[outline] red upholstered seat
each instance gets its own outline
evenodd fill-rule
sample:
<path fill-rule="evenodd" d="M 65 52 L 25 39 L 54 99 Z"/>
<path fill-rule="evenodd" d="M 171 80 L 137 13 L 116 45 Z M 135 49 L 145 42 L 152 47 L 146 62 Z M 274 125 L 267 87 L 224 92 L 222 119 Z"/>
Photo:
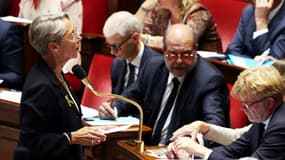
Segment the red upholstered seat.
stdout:
<path fill-rule="evenodd" d="M 245 126 L 249 124 L 249 121 L 246 115 L 245 114 L 241 109 L 242 105 L 240 101 L 236 99 L 231 96 L 230 97 L 230 119 L 231 127 L 234 128 L 240 128 Z M 232 86 L 232 85 L 228 83 L 228 88 L 231 92 Z"/>
<path fill-rule="evenodd" d="M 240 18 L 243 9 L 248 3 L 240 1 L 241 0 L 201 0 L 201 3 L 205 5 L 209 10 L 213 16 L 214 19 L 217 25 L 218 31 L 220 35 L 222 40 L 223 50 L 225 51 L 227 47 L 231 41 L 236 31 Z M 234 128 L 239 128 L 244 126 L 248 124 L 249 123 L 248 119 L 241 109 L 241 102 L 231 96 L 230 99 L 230 117 L 231 127 Z M 231 92 L 232 86 L 232 84 L 228 83 L 228 87 Z"/>
<path fill-rule="evenodd" d="M 215 21 L 217 25 L 218 31 L 220 35 L 222 40 L 223 50 L 225 51 L 227 47 L 231 41 L 237 28 L 240 18 L 243 9 L 248 3 L 240 1 L 241 0 L 201 0 L 201 3 L 205 5 L 209 10 L 212 14 Z"/>
<path fill-rule="evenodd" d="M 95 53 L 92 59 L 89 70 L 88 74 L 88 78 L 93 85 L 96 91 L 100 92 L 111 93 L 111 72 L 110 74 L 111 68 L 111 64 L 114 57 L 97 53 Z M 100 97 L 93 95 L 93 94 L 89 89 L 85 88 L 82 99 L 81 104 L 88 107 L 94 108 L 98 108 L 100 104 L 105 101 L 109 99 L 109 98 L 104 97 Z"/>

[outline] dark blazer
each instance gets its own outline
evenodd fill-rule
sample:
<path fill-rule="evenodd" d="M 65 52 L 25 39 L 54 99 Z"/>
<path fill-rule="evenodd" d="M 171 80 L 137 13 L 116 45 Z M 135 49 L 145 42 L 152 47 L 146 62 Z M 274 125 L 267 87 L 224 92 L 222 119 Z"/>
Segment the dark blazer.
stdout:
<path fill-rule="evenodd" d="M 115 58 L 112 63 L 111 71 L 112 89 L 112 93 L 116 94 L 120 94 L 123 92 L 124 88 L 124 78 L 127 71 L 127 64 L 125 60 L 122 60 L 118 58 Z M 138 76 L 141 74 L 141 70 L 145 65 L 148 60 L 155 56 L 162 56 L 162 54 L 156 51 L 145 45 L 144 44 L 144 49 L 140 66 Z"/>
<path fill-rule="evenodd" d="M 35 64 L 27 77 L 24 87 L 20 107 L 20 135 L 18 147 L 26 147 L 30 152 L 30 160 L 82 160 L 82 147 L 79 145 L 70 145 L 67 137 L 62 134 L 65 132 L 69 132 L 74 131 L 82 127 L 81 120 L 81 111 L 78 101 L 77 103 L 79 107 L 79 112 L 76 108 L 74 104 L 68 104 L 67 99 L 71 100 L 66 90 L 63 88 L 53 72 L 44 61 L 40 60 L 39 63 Z M 74 95 L 73 93 L 73 97 L 76 98 Z"/>
<path fill-rule="evenodd" d="M 255 19 L 254 14 L 254 9 L 252 5 L 246 6 L 242 14 L 237 31 L 233 39 L 226 52 L 226 53 L 241 54 L 253 58 L 257 55 L 259 55 L 269 48 L 271 49 L 270 54 L 272 56 L 279 59 L 281 58 L 285 58 L 285 2 L 283 5 L 275 16 L 270 22 L 268 28 L 269 31 L 253 40 L 253 33 L 256 29 Z"/>
<path fill-rule="evenodd" d="M 173 117 L 169 126 L 167 137 L 169 139 L 174 131 L 186 124 L 187 124 L 196 120 L 202 120 L 214 124 L 222 126 L 229 126 L 229 95 L 224 76 L 211 64 L 202 58 L 198 56 L 196 65 L 193 69 L 191 73 L 187 74 L 179 92 L 173 113 Z M 153 128 L 158 115 L 163 95 L 166 87 L 169 71 L 165 65 L 163 57 L 156 57 L 151 59 L 144 69 L 137 81 L 122 93 L 123 95 L 138 102 L 142 106 L 144 114 L 144 125 L 146 125 Z M 136 108 L 120 101 L 115 101 L 114 104 L 118 109 L 119 114 L 122 115 L 133 113 L 136 109 Z"/>
<path fill-rule="evenodd" d="M 264 133 L 263 138 L 260 145 L 257 144 L 257 137 L 258 133 L 257 124 L 253 124 L 250 130 L 243 135 L 237 140 L 231 144 L 227 146 L 223 146 L 215 148 L 214 149 L 209 158 L 209 160 L 233 159 L 237 159 L 241 157 L 245 157 L 250 156 L 255 157 L 260 160 L 281 160 L 285 159 L 285 153 L 284 155 L 285 145 L 285 103 L 283 103 L 272 116 L 267 128 Z"/>
<path fill-rule="evenodd" d="M 4 21 L 3 22 L 0 18 L 0 79 L 4 80 L 2 84 L 0 84 L 0 87 L 4 87 L 11 88 L 21 89 L 23 81 L 23 76 L 22 78 L 23 70 L 23 49 L 22 42 L 18 28 L 14 24 Z"/>

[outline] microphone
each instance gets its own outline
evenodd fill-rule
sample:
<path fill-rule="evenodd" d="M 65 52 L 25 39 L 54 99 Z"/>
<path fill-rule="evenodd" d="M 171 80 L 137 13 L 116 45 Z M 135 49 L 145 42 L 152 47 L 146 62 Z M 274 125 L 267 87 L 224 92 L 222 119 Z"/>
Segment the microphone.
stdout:
<path fill-rule="evenodd" d="M 136 102 L 132 100 L 127 98 L 120 95 L 115 94 L 103 93 L 97 92 L 94 88 L 91 82 L 88 80 L 86 71 L 79 65 L 77 64 L 72 67 L 72 70 L 74 74 L 77 78 L 81 80 L 81 81 L 87 88 L 91 90 L 92 93 L 96 96 L 114 98 L 119 99 L 129 103 L 135 106 L 139 111 L 140 117 L 139 121 L 139 125 L 138 140 L 134 142 L 136 142 L 136 144 L 137 150 L 141 153 L 143 153 L 144 149 L 144 143 L 142 140 L 142 135 L 143 117 L 143 111 L 140 105 Z"/>
<path fill-rule="evenodd" d="M 87 74 L 86 71 L 79 65 L 77 64 L 72 67 L 72 71 L 77 78 L 82 81 L 83 84 L 89 89 L 93 92 L 94 90 L 97 93 L 94 88 L 92 84 L 87 78 Z M 97 95 L 96 93 L 95 95 Z"/>

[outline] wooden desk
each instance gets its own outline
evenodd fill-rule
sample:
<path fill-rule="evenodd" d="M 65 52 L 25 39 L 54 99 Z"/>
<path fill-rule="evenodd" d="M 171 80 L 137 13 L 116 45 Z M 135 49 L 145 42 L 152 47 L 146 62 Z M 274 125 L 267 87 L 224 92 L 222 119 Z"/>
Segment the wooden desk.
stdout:
<path fill-rule="evenodd" d="M 119 148 L 118 149 L 124 157 L 125 160 L 157 160 L 157 158 L 151 156 L 146 153 L 147 152 L 141 153 L 137 151 L 135 146 L 133 145 L 128 141 L 124 140 L 121 140 L 117 142 Z M 163 147 L 155 146 L 145 146 L 145 149 L 156 149 L 161 148 Z"/>
<path fill-rule="evenodd" d="M 110 134 L 111 135 L 107 135 L 107 141 L 102 143 L 102 144 L 97 146 L 91 147 L 86 148 L 85 156 L 87 160 L 90 160 L 94 158 L 94 156 L 96 160 L 115 160 L 113 159 L 120 160 L 125 160 L 124 155 L 120 152 L 119 147 L 117 143 L 120 140 L 127 140 L 132 141 L 137 139 L 138 137 L 138 128 L 136 127 L 132 127 L 126 131 L 119 132 Z M 151 134 L 152 130 L 152 129 L 146 126 L 143 126 L 143 134 Z"/>
<path fill-rule="evenodd" d="M 206 59 L 210 62 L 216 66 L 224 75 L 227 82 L 232 84 L 237 80 L 237 76 L 241 73 L 240 72 L 244 70 L 244 68 L 237 66 L 229 64 L 229 63 L 218 60 L 212 59 Z"/>
<path fill-rule="evenodd" d="M 8 101 L 7 101 L 0 99 L 0 155 L 1 159 L 6 160 L 12 160 L 13 158 L 14 150 L 15 150 L 19 135 L 19 104 Z"/>
<path fill-rule="evenodd" d="M 16 103 L 0 99 L 0 154 L 1 160 L 13 160 L 14 151 L 16 147 L 18 141 L 19 135 L 19 116 L 20 108 L 18 103 Z M 84 159 L 87 160 L 94 160 L 92 159 L 101 160 L 110 160 L 115 158 L 120 157 L 120 153 L 117 149 L 117 140 L 136 139 L 138 138 L 138 127 L 133 127 L 125 131 L 109 134 L 107 137 L 107 141 L 97 146 L 91 147 L 86 147 Z M 143 125 L 143 134 L 151 134 L 152 129 Z"/>

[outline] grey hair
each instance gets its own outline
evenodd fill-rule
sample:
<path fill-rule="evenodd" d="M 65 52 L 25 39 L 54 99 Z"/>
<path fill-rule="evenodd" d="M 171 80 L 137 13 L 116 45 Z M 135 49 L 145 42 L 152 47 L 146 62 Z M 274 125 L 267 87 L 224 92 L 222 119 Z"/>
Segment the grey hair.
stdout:
<path fill-rule="evenodd" d="M 103 28 L 103 33 L 105 37 L 110 37 L 115 35 L 118 34 L 121 36 L 126 36 L 130 35 L 135 32 L 140 33 L 142 32 L 143 26 L 141 21 L 134 15 L 126 11 L 118 11 L 120 12 L 113 13 L 106 21 Z"/>
<path fill-rule="evenodd" d="M 66 31 L 64 20 L 69 20 L 69 18 L 67 14 L 63 12 L 55 14 L 53 14 L 42 15 L 35 18 L 29 28 L 28 34 L 30 43 L 35 50 L 41 55 L 39 56 L 43 56 L 48 53 L 48 44 L 51 42 L 60 42 L 62 39 Z"/>

